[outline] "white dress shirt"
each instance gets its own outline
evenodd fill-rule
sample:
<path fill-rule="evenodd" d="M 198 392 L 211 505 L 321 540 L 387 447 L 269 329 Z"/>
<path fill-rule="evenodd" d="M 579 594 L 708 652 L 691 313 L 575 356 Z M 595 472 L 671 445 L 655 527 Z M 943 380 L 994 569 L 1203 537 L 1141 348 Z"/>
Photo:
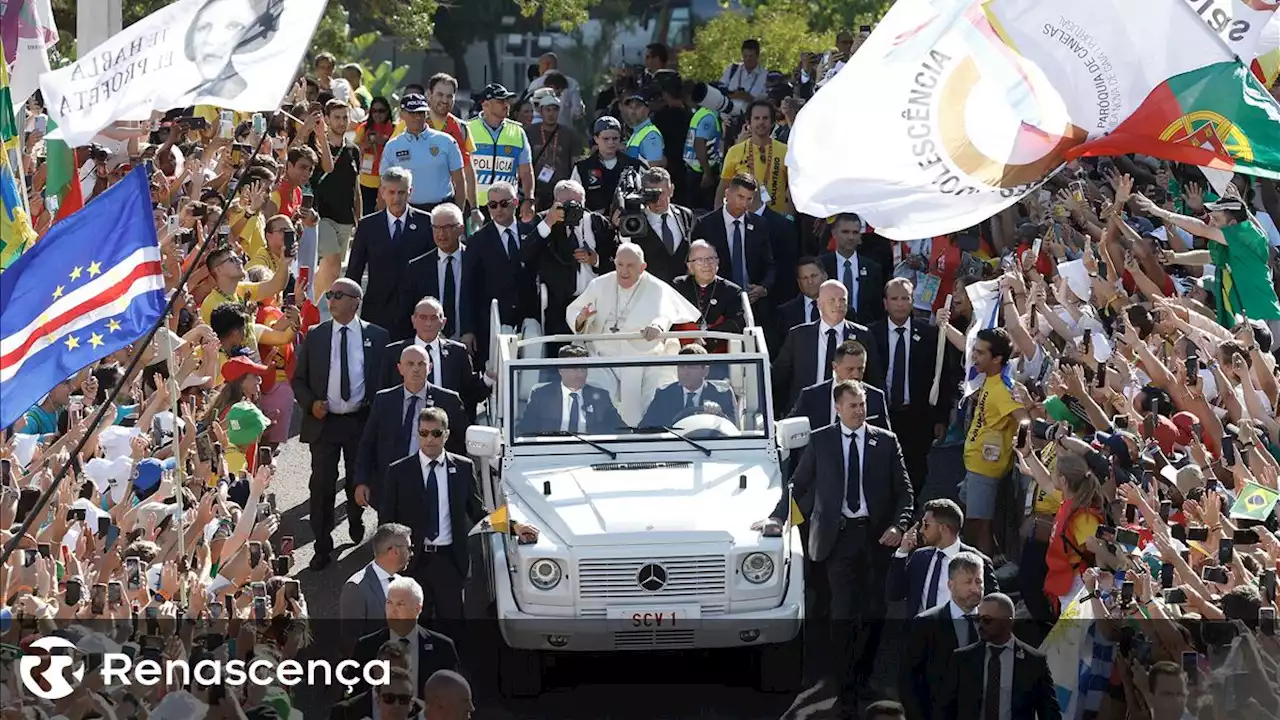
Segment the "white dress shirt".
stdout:
<path fill-rule="evenodd" d="M 448 258 L 453 257 L 452 273 L 454 277 L 455 289 L 455 306 L 444 308 L 446 316 L 454 319 L 455 334 L 460 322 L 462 295 L 462 267 L 464 248 L 460 245 L 453 253 L 446 254 L 442 250 L 438 254 L 437 279 L 441 305 L 445 304 L 443 299 Z M 503 243 L 505 248 L 505 237 L 503 237 Z"/>
<path fill-rule="evenodd" d="M 922 591 L 921 601 L 917 612 L 923 612 L 951 601 L 951 595 L 947 585 L 949 561 L 957 555 L 961 548 L 961 543 L 958 537 L 950 546 L 940 549 L 944 557 L 940 560 L 943 564 L 939 581 L 936 599 L 932 604 L 928 603 L 929 586 L 936 566 L 940 561 L 935 551 L 931 560 L 926 569 L 925 582 Z"/>
<path fill-rule="evenodd" d="M 442 379 L 442 344 L 439 335 L 432 342 L 428 343 L 422 340 L 415 334 L 413 341 L 415 346 L 420 347 L 427 351 L 428 355 L 432 362 L 432 367 L 428 377 L 428 383 L 438 386 L 444 387 Z M 425 406 L 420 405 L 420 409 Z"/>
<path fill-rule="evenodd" d="M 827 370 L 827 364 L 826 355 L 829 330 L 836 330 L 835 341 L 838 345 L 844 341 L 844 326 L 838 327 L 829 325 L 823 320 L 819 320 L 817 344 L 817 368 L 814 383 L 823 381 Z"/>
<path fill-rule="evenodd" d="M 435 540 L 427 543 L 438 546 L 449 546 L 452 542 L 452 536 L 449 493 L 448 472 L 449 468 L 444 452 L 438 458 L 428 458 L 425 453 L 420 451 L 419 457 L 425 489 L 429 480 L 430 462 L 435 459 L 439 463 L 434 470 L 439 490 L 437 511 L 439 520 L 439 534 Z"/>
<path fill-rule="evenodd" d="M 401 216 L 394 216 L 389 208 L 386 212 L 388 231 L 388 236 L 394 238 L 395 234 L 395 224 L 397 220 L 401 221 L 401 233 L 408 231 L 408 210 Z"/>
<path fill-rule="evenodd" d="M 703 395 L 707 386 L 705 381 L 695 390 L 691 391 L 681 385 L 681 408 L 689 407 L 689 397 L 693 396 L 693 406 L 700 408 L 703 401 Z"/>
<path fill-rule="evenodd" d="M 678 248 L 684 241 L 684 236 L 677 220 L 676 214 L 672 210 L 670 205 L 666 212 L 669 227 L 675 242 L 675 247 Z M 662 223 L 663 214 L 653 212 L 646 206 L 644 211 L 649 223 L 650 227 L 660 240 L 663 238 Z"/>
<path fill-rule="evenodd" d="M 848 257 L 843 256 L 837 251 L 834 256 L 835 262 L 835 274 L 833 278 L 843 285 L 845 277 L 845 263 L 848 261 L 852 278 L 852 286 L 848 288 L 850 292 L 848 300 L 849 307 L 856 311 L 858 310 L 858 297 L 860 286 L 860 272 L 858 255 L 855 251 L 852 256 Z"/>
<path fill-rule="evenodd" d="M 891 319 L 887 319 L 888 361 L 888 369 L 886 377 L 885 388 L 888 394 L 892 394 L 892 384 L 898 335 L 897 328 L 901 327 L 905 329 L 903 336 L 905 346 L 903 360 L 907 367 L 903 388 L 903 404 L 910 404 L 910 392 L 909 361 L 912 339 L 912 330 L 911 321 L 909 317 L 906 322 L 900 326 L 895 324 Z"/>
<path fill-rule="evenodd" d="M 842 421 L 840 425 L 842 450 L 844 461 L 844 475 L 841 479 L 845 497 L 841 513 L 848 518 L 858 518 L 869 517 L 865 493 L 865 482 L 864 478 L 865 460 L 866 427 L 865 423 L 855 430 L 848 427 Z M 850 459 L 849 449 L 850 445 L 848 436 L 851 432 L 854 436 L 857 444 L 859 468 L 859 494 L 860 506 L 858 512 L 853 512 L 848 501 L 847 475 Z"/>
<path fill-rule="evenodd" d="M 570 410 L 572 403 L 572 394 L 577 393 L 579 405 L 578 416 L 578 432 L 586 434 L 586 406 L 585 389 L 573 390 L 562 384 L 562 406 L 560 431 L 569 431 L 570 421 Z"/>
<path fill-rule="evenodd" d="M 334 414 L 348 414 L 356 411 L 363 401 L 366 387 L 365 379 L 362 329 L 359 319 L 353 319 L 348 325 L 341 325 L 337 321 L 333 321 L 330 354 L 330 366 L 326 392 L 327 412 Z M 350 384 L 350 400 L 344 401 L 341 395 L 341 355 L 342 327 L 347 327 L 348 365 Z"/>
<path fill-rule="evenodd" d="M 514 220 L 511 225 L 504 226 L 494 222 L 494 224 L 499 236 L 500 242 L 505 253 L 509 256 L 508 249 L 508 230 L 515 239 L 517 250 L 521 249 L 521 240 L 519 231 Z M 519 259 L 518 257 L 513 259 Z"/>
<path fill-rule="evenodd" d="M 764 96 L 766 90 L 767 70 L 762 64 L 758 64 L 754 70 L 748 71 L 740 61 L 727 67 L 722 77 L 721 81 L 730 93 L 740 91 L 749 92 L 755 99 Z"/>
<path fill-rule="evenodd" d="M 395 576 L 385 570 L 375 562 L 371 564 L 372 569 L 380 584 L 385 599 L 388 592 L 389 585 L 391 581 Z"/>
<path fill-rule="evenodd" d="M 976 634 L 971 637 L 969 626 L 968 614 L 954 602 L 949 600 L 948 603 L 950 614 L 955 629 L 958 647 L 964 647 L 978 640 Z M 974 619 L 976 632 L 976 616 Z"/>
<path fill-rule="evenodd" d="M 1011 637 L 1006 643 L 997 646 L 1005 648 L 999 655 L 1000 671 L 1000 707 L 998 717 L 1002 720 L 1013 720 L 1011 711 L 1015 645 L 1014 641 Z M 978 717 L 986 717 L 986 693 L 987 671 L 993 643 L 981 643 L 982 655 L 981 659 L 983 684 L 980 690 L 980 695 L 983 699 L 981 711 Z"/>
<path fill-rule="evenodd" d="M 802 324 L 809 322 L 816 305 L 816 298 L 811 298 L 801 294 L 802 304 Z"/>
<path fill-rule="evenodd" d="M 426 388 L 424 387 L 417 393 L 410 393 L 407 388 L 404 389 L 402 407 L 402 419 L 404 413 L 410 405 L 410 398 L 417 397 L 416 411 L 419 412 L 426 407 Z M 409 454 L 419 451 L 420 445 L 420 437 L 418 434 L 418 425 L 415 413 L 415 418 L 411 421 L 410 441 L 410 445 L 406 453 Z M 415 338 L 415 342 L 420 342 Z"/>

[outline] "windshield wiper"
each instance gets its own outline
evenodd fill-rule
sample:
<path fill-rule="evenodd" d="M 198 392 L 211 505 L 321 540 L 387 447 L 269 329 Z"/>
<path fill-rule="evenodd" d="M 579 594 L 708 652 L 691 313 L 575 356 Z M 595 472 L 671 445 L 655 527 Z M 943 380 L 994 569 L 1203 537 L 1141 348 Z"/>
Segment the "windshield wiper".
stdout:
<path fill-rule="evenodd" d="M 598 443 L 589 439 L 578 433 L 570 431 L 562 431 L 558 430 L 533 433 L 531 435 L 535 437 L 564 436 L 571 436 L 589 445 L 603 453 L 609 456 L 611 460 L 617 460 L 617 453 Z"/>
<path fill-rule="evenodd" d="M 646 433 L 667 432 L 672 434 L 703 453 L 707 458 L 712 456 L 711 450 L 683 435 L 672 427 L 663 425 L 659 426 L 630 427 L 629 429 L 637 433 Z"/>

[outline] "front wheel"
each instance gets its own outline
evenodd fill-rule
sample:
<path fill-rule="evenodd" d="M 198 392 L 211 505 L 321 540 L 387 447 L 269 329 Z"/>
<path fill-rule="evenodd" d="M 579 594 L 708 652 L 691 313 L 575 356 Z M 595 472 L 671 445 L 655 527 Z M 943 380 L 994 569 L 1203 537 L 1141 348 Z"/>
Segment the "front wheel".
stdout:
<path fill-rule="evenodd" d="M 510 698 L 529 698 L 538 696 L 543 690 L 543 658 L 541 653 L 537 651 L 511 648 L 504 644 L 499 656 L 499 684 L 501 695 Z"/>

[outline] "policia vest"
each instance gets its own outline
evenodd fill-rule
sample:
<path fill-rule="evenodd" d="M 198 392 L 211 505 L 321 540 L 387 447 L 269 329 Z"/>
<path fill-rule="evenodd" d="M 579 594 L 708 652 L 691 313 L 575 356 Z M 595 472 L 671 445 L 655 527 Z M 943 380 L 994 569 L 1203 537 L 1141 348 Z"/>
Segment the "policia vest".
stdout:
<path fill-rule="evenodd" d="M 467 121 L 466 125 L 475 144 L 475 150 L 471 155 L 471 160 L 476 173 L 478 206 L 487 205 L 487 194 L 490 186 L 501 180 L 517 185 L 519 157 L 524 147 L 525 139 L 521 125 L 511 120 L 505 119 L 498 134 L 495 138 L 481 115 Z"/>
<path fill-rule="evenodd" d="M 607 212 L 613 200 L 622 173 L 626 168 L 635 167 L 648 168 L 646 162 L 632 158 L 624 153 L 620 152 L 616 155 L 617 162 L 613 169 L 607 169 L 600 160 L 598 153 L 593 153 L 585 159 L 574 164 L 585 191 L 585 207 L 592 212 Z"/>

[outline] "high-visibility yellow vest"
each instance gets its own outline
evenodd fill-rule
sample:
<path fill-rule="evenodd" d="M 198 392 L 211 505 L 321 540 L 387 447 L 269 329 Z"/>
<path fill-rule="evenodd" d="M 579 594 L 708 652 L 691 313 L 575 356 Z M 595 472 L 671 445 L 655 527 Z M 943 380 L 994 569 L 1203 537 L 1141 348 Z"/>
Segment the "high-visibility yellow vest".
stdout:
<path fill-rule="evenodd" d="M 496 140 L 480 115 L 466 122 L 476 149 L 471 155 L 471 161 L 476 173 L 477 187 L 477 203 L 482 206 L 487 204 L 487 195 L 489 187 L 498 181 L 506 181 L 513 184 L 517 183 L 519 158 L 525 144 L 525 138 L 521 125 L 511 120 L 504 120 Z"/>
<path fill-rule="evenodd" d="M 660 132 L 651 121 L 647 121 L 641 127 L 634 132 L 625 147 L 625 152 L 630 156 L 634 158 L 640 158 L 640 145 L 649 134 Z"/>
<path fill-rule="evenodd" d="M 695 146 L 697 128 L 704 117 L 711 114 L 716 120 L 717 134 L 722 133 L 723 129 L 719 114 L 700 106 L 692 117 L 687 132 L 683 153 L 684 162 L 695 172 L 702 172 L 703 168 L 697 157 Z M 712 166 L 717 166 L 721 163 L 720 148 L 722 136 L 713 141 L 709 141 L 708 152 L 708 157 Z"/>

